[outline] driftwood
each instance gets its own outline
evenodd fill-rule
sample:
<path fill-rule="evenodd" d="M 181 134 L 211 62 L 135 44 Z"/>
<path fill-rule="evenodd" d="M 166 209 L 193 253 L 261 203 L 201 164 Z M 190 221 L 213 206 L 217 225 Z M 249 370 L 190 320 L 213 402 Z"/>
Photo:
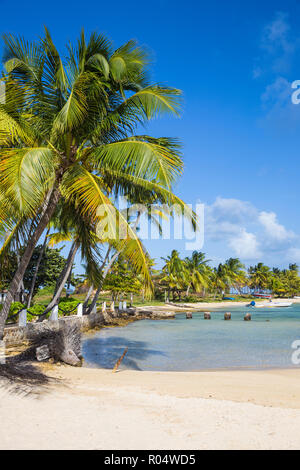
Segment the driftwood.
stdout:
<path fill-rule="evenodd" d="M 54 330 L 48 327 L 44 323 L 42 328 L 33 332 L 29 340 L 29 347 L 24 351 L 17 355 L 5 357 L 5 363 L 0 364 L 0 379 L 10 386 L 15 390 L 27 391 L 28 387 L 45 385 L 53 380 L 33 365 L 34 361 L 44 361 L 50 359 L 54 361 L 61 361 L 73 366 L 78 366 L 82 364 L 81 347 L 81 335 L 79 325 L 67 322 L 63 322 L 58 329 Z"/>
<path fill-rule="evenodd" d="M 118 368 L 120 365 L 122 361 L 127 353 L 128 349 L 128 347 L 126 347 L 122 355 L 118 360 L 115 365 L 112 372 L 114 373 L 117 372 Z"/>

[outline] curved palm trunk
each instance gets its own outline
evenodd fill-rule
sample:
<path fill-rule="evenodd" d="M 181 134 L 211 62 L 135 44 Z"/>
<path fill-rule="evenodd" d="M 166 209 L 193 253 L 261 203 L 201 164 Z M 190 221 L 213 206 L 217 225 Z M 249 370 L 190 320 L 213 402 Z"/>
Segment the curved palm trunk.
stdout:
<path fill-rule="evenodd" d="M 65 265 L 64 271 L 64 275 L 61 280 L 60 284 L 57 289 L 51 301 L 48 305 L 44 312 L 44 314 L 48 312 L 57 304 L 60 297 L 63 289 L 67 281 L 71 271 L 74 262 L 75 256 L 79 248 L 79 243 L 77 242 L 73 242 Z"/>
<path fill-rule="evenodd" d="M 92 283 L 91 286 L 90 286 L 84 301 L 83 306 L 83 310 L 86 309 L 86 308 L 88 304 L 89 299 L 93 291 L 94 287 L 94 286 Z"/>
<path fill-rule="evenodd" d="M 60 197 L 59 189 L 55 188 L 48 194 L 45 202 L 43 212 L 40 220 L 35 230 L 28 241 L 26 248 L 20 262 L 20 264 L 12 280 L 4 303 L 0 315 L 0 340 L 3 339 L 4 329 L 5 323 L 12 303 L 15 296 L 18 291 L 27 267 L 32 256 L 35 247 L 39 239 L 49 223 Z"/>
<path fill-rule="evenodd" d="M 105 268 L 103 274 L 101 282 L 97 290 L 90 306 L 87 312 L 89 314 L 91 313 L 95 306 L 98 299 L 104 283 L 104 281 L 110 269 L 115 261 L 121 253 L 122 250 L 118 250 L 112 257 L 108 264 Z M 139 223 L 142 215 L 142 212 L 138 212 L 137 217 L 134 224 L 132 228 L 134 230 L 136 230 Z M 111 247 L 109 247 L 106 254 L 104 261 L 102 265 L 102 269 L 103 269 L 108 258 L 110 253 Z"/>
<path fill-rule="evenodd" d="M 35 271 L 32 282 L 30 291 L 27 302 L 27 308 L 30 308 L 31 303 L 35 286 L 38 273 L 39 269 L 47 244 L 47 237 L 49 233 L 50 229 L 49 227 L 48 229 L 45 236 L 45 240 L 42 247 L 40 251 L 39 257 L 37 262 Z"/>
<path fill-rule="evenodd" d="M 91 304 L 88 310 L 88 314 L 92 312 L 95 306 L 98 299 L 104 283 L 104 281 L 110 269 L 120 253 L 120 251 L 114 254 L 109 262 L 105 268 L 103 272 L 103 274 L 101 282 L 98 287 Z M 105 259 L 107 258 L 110 251 L 110 248 L 109 248 L 106 256 Z"/>

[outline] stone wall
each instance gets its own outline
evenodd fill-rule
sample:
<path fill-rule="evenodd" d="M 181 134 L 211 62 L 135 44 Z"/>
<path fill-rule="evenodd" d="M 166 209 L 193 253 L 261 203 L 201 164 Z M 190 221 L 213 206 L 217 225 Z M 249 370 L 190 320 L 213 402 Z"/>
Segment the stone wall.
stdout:
<path fill-rule="evenodd" d="M 98 326 L 110 324 L 116 318 L 136 320 L 141 319 L 151 319 L 155 320 L 166 319 L 170 319 L 175 317 L 175 313 L 166 311 L 141 309 L 128 308 L 125 312 L 116 310 L 113 314 L 107 311 L 92 313 L 88 315 L 80 316 L 68 316 L 61 318 L 57 321 L 44 320 L 43 322 L 31 322 L 26 325 L 26 327 L 14 326 L 9 326 L 5 328 L 4 335 L 4 340 L 7 346 L 12 346 L 20 344 L 31 339 L 32 335 L 38 331 L 42 331 L 50 328 L 54 330 L 58 329 L 61 322 L 79 322 L 82 332 L 90 330 Z"/>
<path fill-rule="evenodd" d="M 61 318 L 57 321 L 53 321 L 53 322 L 46 320 L 40 323 L 36 322 L 27 323 L 26 327 L 13 326 L 9 326 L 5 328 L 4 335 L 4 341 L 8 346 L 13 345 L 17 345 L 25 341 L 30 340 L 33 334 L 38 330 L 43 331 L 43 329 L 50 328 L 54 330 L 58 329 L 60 324 L 63 322 L 75 322 L 79 323 L 82 331 L 88 331 L 88 330 L 104 324 L 105 320 L 102 312 L 92 313 L 92 314 L 80 317 L 78 316 L 72 316 Z"/>

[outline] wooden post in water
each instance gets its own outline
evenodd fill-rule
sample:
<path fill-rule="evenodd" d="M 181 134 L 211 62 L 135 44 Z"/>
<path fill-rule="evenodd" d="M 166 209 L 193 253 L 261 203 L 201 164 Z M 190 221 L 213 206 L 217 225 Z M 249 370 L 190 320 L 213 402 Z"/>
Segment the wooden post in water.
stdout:
<path fill-rule="evenodd" d="M 117 372 L 118 368 L 120 365 L 126 354 L 128 350 L 128 347 L 126 347 L 122 355 L 118 360 L 115 365 L 112 372 L 114 373 Z"/>
<path fill-rule="evenodd" d="M 251 314 L 250 313 L 246 313 L 246 315 L 244 317 L 244 321 L 251 321 Z"/>
<path fill-rule="evenodd" d="M 224 315 L 224 320 L 231 320 L 231 313 L 230 312 L 226 312 Z"/>
<path fill-rule="evenodd" d="M 192 313 L 191 312 L 187 312 L 186 315 L 186 319 L 192 319 Z"/>
<path fill-rule="evenodd" d="M 210 320 L 211 319 L 211 315 L 210 312 L 204 312 L 204 319 L 206 320 Z"/>

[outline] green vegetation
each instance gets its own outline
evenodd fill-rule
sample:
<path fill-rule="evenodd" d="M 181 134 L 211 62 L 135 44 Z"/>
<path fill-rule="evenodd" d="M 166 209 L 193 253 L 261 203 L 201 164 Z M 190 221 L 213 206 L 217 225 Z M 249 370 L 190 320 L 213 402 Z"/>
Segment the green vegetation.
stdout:
<path fill-rule="evenodd" d="M 206 258 L 204 253 L 200 252 L 194 252 L 190 258 L 181 259 L 177 251 L 173 250 L 170 256 L 164 260 L 165 264 L 161 272 L 157 274 L 155 281 L 158 289 L 165 289 L 167 300 L 172 293 L 172 299 L 180 301 L 184 295 L 186 301 L 192 301 L 201 298 L 209 299 L 212 295 L 213 299 L 222 298 L 224 294 L 229 294 L 232 288 L 238 293 L 237 300 L 246 288 L 256 291 L 270 291 L 274 296 L 291 297 L 297 295 L 300 291 L 300 280 L 297 264 L 291 264 L 288 269 L 281 270 L 277 268 L 272 269 L 262 263 L 252 266 L 247 270 L 238 258 L 229 258 L 224 264 L 220 263 L 217 267 L 212 268 Z"/>
<path fill-rule="evenodd" d="M 65 285 L 69 281 L 76 253 L 80 254 L 82 261 L 86 264 L 88 281 L 97 286 L 99 292 L 112 263 L 121 253 L 140 277 L 145 293 L 150 294 L 153 288 L 147 254 L 136 232 L 115 206 L 116 197 L 125 194 L 132 203 L 138 200 L 170 206 L 174 204 L 184 210 L 195 228 L 195 215 L 172 191 L 173 184 L 182 173 L 183 165 L 179 142 L 172 138 L 136 134 L 137 127 L 163 115 L 179 115 L 181 90 L 151 83 L 149 57 L 146 49 L 131 40 L 116 49 L 108 38 L 94 32 L 87 39 L 83 30 L 76 43 L 67 45 L 65 55 L 60 55 L 49 32 L 46 28 L 44 37 L 35 42 L 9 35 L 4 36 L 4 72 L 1 79 L 6 89 L 5 103 L 0 103 L 0 231 L 4 239 L 0 254 L 0 265 L 2 269 L 2 282 L 10 281 L 6 298 L 0 313 L 0 339 L 12 303 L 25 288 L 24 276 L 39 240 L 54 231 L 56 239 L 72 241 L 70 252 L 57 280 L 53 296 L 47 307 L 48 311 L 58 302 Z M 10 267 L 10 256 L 15 253 L 17 257 L 17 268 Z M 10 280 L 6 274 L 10 268 L 13 275 Z M 107 255 L 103 256 L 103 248 L 107 248 Z M 29 294 L 28 305 L 32 301 Z"/>

